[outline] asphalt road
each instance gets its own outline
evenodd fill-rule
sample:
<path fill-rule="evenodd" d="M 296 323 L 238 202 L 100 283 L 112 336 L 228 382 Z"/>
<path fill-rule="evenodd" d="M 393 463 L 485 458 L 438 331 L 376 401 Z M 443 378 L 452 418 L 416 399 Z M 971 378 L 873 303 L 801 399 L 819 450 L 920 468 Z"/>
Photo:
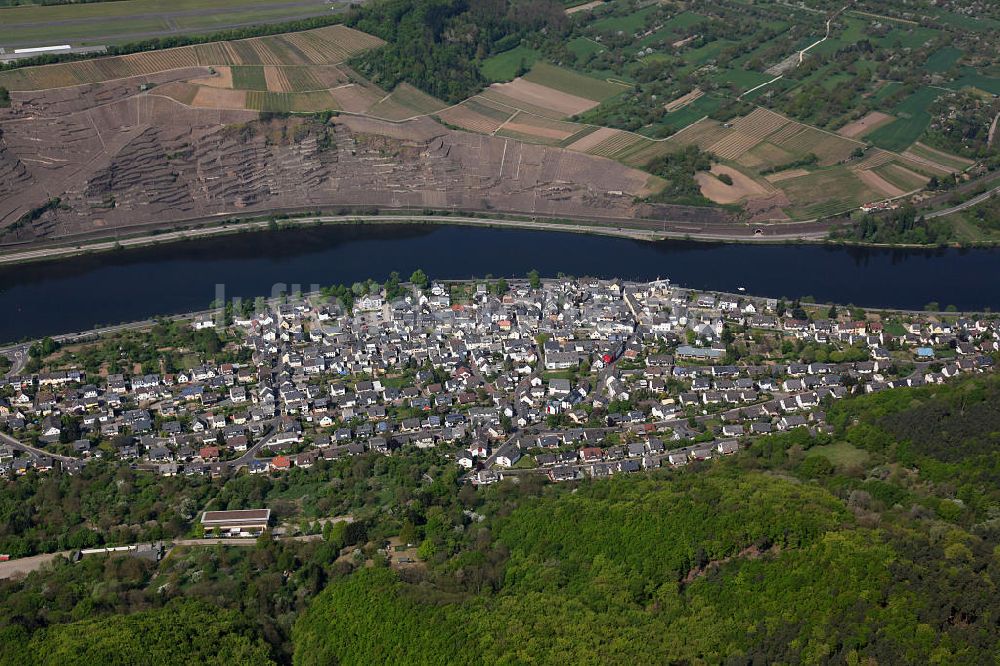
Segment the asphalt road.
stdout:
<path fill-rule="evenodd" d="M 998 186 L 962 203 L 952 207 L 923 215 L 927 219 L 931 219 L 950 215 L 967 209 L 979 204 L 1000 192 L 1000 186 Z"/>
<path fill-rule="evenodd" d="M 277 427 L 278 420 L 276 419 L 270 423 L 268 432 L 256 443 L 248 448 L 246 452 L 238 458 L 226 463 L 229 468 L 236 469 L 248 465 L 256 456 L 261 449 L 277 432 Z"/>
<path fill-rule="evenodd" d="M 46 451 L 21 442 L 3 433 L 0 433 L 0 442 L 10 445 L 13 448 L 27 453 L 36 458 L 41 457 L 48 457 L 63 462 L 72 462 L 77 460 L 77 459 L 61 455 L 50 453 Z"/>
<path fill-rule="evenodd" d="M 17 346 L 0 350 L 0 354 L 8 357 L 12 363 L 11 368 L 6 374 L 7 378 L 17 376 L 22 372 L 28 361 L 28 345 L 23 344 Z"/>

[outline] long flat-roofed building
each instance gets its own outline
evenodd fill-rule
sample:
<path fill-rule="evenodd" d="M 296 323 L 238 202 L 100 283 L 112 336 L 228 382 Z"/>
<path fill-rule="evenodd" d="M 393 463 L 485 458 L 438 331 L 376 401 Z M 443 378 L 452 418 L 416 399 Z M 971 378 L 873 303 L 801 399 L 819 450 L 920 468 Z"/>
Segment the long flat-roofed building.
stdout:
<path fill-rule="evenodd" d="M 224 537 L 257 537 L 267 528 L 270 516 L 270 509 L 250 509 L 248 510 L 208 511 L 203 512 L 201 520 L 206 536 L 210 536 L 217 531 Z"/>

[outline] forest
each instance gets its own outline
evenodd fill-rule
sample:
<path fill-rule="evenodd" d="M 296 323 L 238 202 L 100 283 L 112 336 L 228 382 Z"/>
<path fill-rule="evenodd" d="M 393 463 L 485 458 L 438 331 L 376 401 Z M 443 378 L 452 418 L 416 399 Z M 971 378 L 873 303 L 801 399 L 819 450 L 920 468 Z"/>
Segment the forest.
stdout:
<path fill-rule="evenodd" d="M 354 63 L 360 72 L 378 85 L 390 89 L 405 81 L 443 100 L 456 103 L 474 94 L 487 84 L 478 65 L 488 56 L 516 47 L 522 40 L 541 31 L 553 39 L 568 26 L 562 4 L 556 0 L 421 0 L 388 0 L 368 5 L 348 17 L 348 24 L 357 29 L 379 36 L 387 42 L 385 46 L 361 56 Z"/>

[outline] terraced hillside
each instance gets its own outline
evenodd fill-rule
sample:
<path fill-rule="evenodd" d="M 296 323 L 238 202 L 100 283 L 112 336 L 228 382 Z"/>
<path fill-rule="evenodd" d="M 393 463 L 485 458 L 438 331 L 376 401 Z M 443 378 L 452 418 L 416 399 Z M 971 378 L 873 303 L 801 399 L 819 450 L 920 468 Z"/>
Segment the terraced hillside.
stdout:
<path fill-rule="evenodd" d="M 17 93 L 19 104 L 3 113 L 0 158 L 3 187 L 0 199 L 0 223 L 5 243 L 101 232 L 109 229 L 280 209 L 312 209 L 340 205 L 512 211 L 563 216 L 603 216 L 624 220 L 643 212 L 634 200 L 652 193 L 657 181 L 646 173 L 600 158 L 500 137 L 487 138 L 450 130 L 427 117 L 400 123 L 362 117 L 290 116 L 261 121 L 256 110 L 194 108 L 153 92 L 124 95 L 139 88 L 136 79 L 83 86 L 77 96 L 54 90 L 59 102 L 47 106 L 39 93 Z"/>

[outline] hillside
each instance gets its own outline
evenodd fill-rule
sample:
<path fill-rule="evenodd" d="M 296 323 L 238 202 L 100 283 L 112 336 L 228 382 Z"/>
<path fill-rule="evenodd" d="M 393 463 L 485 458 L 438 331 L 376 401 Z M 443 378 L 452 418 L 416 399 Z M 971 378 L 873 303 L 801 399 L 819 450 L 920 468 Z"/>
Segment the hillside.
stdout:
<path fill-rule="evenodd" d="M 537 498 L 522 498 L 511 513 L 512 491 L 498 491 L 480 509 L 487 521 L 467 525 L 461 537 L 434 538 L 429 574 L 367 569 L 330 585 L 295 625 L 295 663 L 367 663 L 375 646 L 408 663 L 643 663 L 666 662 L 697 663 L 987 663 L 998 645 L 998 606 L 991 591 L 1000 579 L 995 553 L 1000 537 L 992 519 L 998 498 L 994 476 L 1000 382 L 991 377 L 914 390 L 902 389 L 847 400 L 829 409 L 836 435 L 811 439 L 804 429 L 759 440 L 737 460 L 645 480 L 623 479 L 585 484 L 574 490 L 551 486 Z"/>
<path fill-rule="evenodd" d="M 514 512 L 496 525 L 496 541 L 488 549 L 459 554 L 446 583 L 406 583 L 389 570 L 364 570 L 327 588 L 295 627 L 295 664 L 368 663 L 384 654 L 394 663 L 715 663 L 834 662 L 923 663 L 933 655 L 947 663 L 984 663 L 995 645 L 995 637 L 983 641 L 976 630 L 992 626 L 986 598 L 965 597 L 961 609 L 941 608 L 943 587 L 968 585 L 984 567 L 995 568 L 989 547 L 956 527 L 941 540 L 895 526 L 881 529 L 863 528 L 842 502 L 820 488 L 774 477 L 708 474 L 670 482 L 614 481 L 546 497 Z M 459 596 L 442 588 L 475 578 L 476 565 L 498 552 L 510 554 L 497 591 Z M 928 575 L 935 583 L 915 584 Z"/>
<path fill-rule="evenodd" d="M 896 231 L 893 220 L 858 220 L 860 209 L 929 205 L 1000 166 L 995 136 L 1000 78 L 979 27 L 941 10 L 916 22 L 889 8 L 880 19 L 863 11 L 727 2 L 693 6 L 611 0 L 568 10 L 553 0 L 530 3 L 530 10 L 515 2 L 479 3 L 381 0 L 335 15 L 287 24 L 290 33 L 264 25 L 204 37 L 175 35 L 113 45 L 107 57 L 49 55 L 0 67 L 0 222 L 0 241 L 15 243 L 92 235 L 111 229 L 195 222 L 226 216 L 380 207 L 547 215 L 579 219 L 595 208 L 606 225 L 654 216 L 691 235 L 739 237 L 732 222 L 760 225 L 761 233 L 823 235 L 830 225 L 779 228 L 785 222 L 830 219 L 850 230 L 839 237 L 860 242 L 935 244 L 956 240 L 987 240 L 972 223 L 908 224 Z M 489 145 L 491 154 L 473 158 L 490 164 L 469 180 L 435 172 L 411 178 L 407 156 L 387 155 L 386 164 L 351 164 L 351 140 L 321 143 L 327 149 L 347 144 L 334 167 L 295 134 L 291 151 L 226 145 L 224 128 L 287 114 L 329 119 L 336 114 L 364 120 L 364 133 L 394 139 L 435 135 L 459 144 Z M 624 177 L 595 187 L 593 174 L 610 170 Z M 680 205 L 674 208 L 636 214 L 643 203 Z M 377 178 L 390 163 L 396 170 L 389 179 Z M 282 4 L 281 11 L 316 9 Z M 536 209 L 535 195 L 551 200 Z M 59 14 L 85 11 L 57 6 Z"/>

